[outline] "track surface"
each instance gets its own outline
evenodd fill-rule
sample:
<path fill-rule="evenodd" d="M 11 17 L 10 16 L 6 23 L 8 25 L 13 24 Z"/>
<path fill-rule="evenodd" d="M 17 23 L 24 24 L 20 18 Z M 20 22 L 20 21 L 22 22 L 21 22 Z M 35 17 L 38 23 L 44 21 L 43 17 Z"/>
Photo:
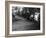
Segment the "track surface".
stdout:
<path fill-rule="evenodd" d="M 35 22 L 27 20 L 27 19 L 17 15 L 16 14 L 14 22 L 12 24 L 12 30 L 14 31 L 18 31 L 29 30 L 39 30 L 40 29 L 38 24 Z"/>

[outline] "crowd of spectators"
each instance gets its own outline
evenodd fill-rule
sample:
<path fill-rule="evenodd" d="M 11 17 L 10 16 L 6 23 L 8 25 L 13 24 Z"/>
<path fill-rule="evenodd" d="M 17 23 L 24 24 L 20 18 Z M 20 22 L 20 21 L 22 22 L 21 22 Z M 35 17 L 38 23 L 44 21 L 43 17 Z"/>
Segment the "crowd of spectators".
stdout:
<path fill-rule="evenodd" d="M 21 16 L 28 19 L 29 20 L 34 21 L 34 20 L 38 22 L 40 22 L 40 8 L 35 8 L 23 7 L 14 7 L 12 11 L 12 16 L 15 17 L 17 15 Z"/>

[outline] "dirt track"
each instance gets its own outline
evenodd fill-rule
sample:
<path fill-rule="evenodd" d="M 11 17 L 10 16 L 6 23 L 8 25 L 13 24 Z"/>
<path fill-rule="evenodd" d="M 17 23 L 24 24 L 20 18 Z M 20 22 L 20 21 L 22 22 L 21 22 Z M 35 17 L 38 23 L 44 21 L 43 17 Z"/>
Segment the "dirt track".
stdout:
<path fill-rule="evenodd" d="M 22 30 L 20 31 L 25 30 L 38 30 L 39 29 L 39 25 L 38 24 L 31 21 L 29 21 L 26 19 L 17 15 L 16 14 L 15 19 L 18 21 L 14 21 L 12 25 L 12 30 L 15 31 L 19 31 Z"/>

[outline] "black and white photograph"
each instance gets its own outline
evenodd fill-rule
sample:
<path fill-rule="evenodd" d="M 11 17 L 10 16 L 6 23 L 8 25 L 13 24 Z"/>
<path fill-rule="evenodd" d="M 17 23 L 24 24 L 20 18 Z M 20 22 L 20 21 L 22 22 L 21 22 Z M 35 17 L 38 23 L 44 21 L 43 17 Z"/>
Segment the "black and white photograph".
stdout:
<path fill-rule="evenodd" d="M 43 33 L 43 6 L 41 5 L 32 5 L 28 4 L 30 5 L 26 4 L 10 4 L 10 8 L 9 6 L 10 10 L 9 8 L 10 14 L 9 13 L 10 17 L 9 16 L 10 20 L 10 23 L 9 21 L 10 25 L 10 30 L 9 28 L 10 32 L 8 33 L 13 34 L 19 34 L 32 33 Z"/>
<path fill-rule="evenodd" d="M 12 31 L 20 31 L 33 30 L 40 30 L 40 8 L 39 8 L 35 7 L 37 8 L 33 7 L 25 7 L 15 6 L 17 7 L 13 6 L 12 9 Z"/>

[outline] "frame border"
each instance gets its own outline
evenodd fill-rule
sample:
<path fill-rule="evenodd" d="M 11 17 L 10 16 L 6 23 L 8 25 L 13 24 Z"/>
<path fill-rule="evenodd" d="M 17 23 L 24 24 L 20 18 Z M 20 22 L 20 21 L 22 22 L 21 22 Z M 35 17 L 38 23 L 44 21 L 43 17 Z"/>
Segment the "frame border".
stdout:
<path fill-rule="evenodd" d="M 15 37 L 26 36 L 30 36 L 41 35 L 45 35 L 45 3 L 38 3 L 30 2 L 26 2 L 14 1 L 5 1 L 5 37 Z M 31 4 L 36 5 L 42 5 L 43 7 L 43 33 L 39 33 L 27 34 L 15 34 L 9 35 L 9 4 L 15 4 L 16 3 L 26 4 L 30 4 L 31 6 Z"/>

